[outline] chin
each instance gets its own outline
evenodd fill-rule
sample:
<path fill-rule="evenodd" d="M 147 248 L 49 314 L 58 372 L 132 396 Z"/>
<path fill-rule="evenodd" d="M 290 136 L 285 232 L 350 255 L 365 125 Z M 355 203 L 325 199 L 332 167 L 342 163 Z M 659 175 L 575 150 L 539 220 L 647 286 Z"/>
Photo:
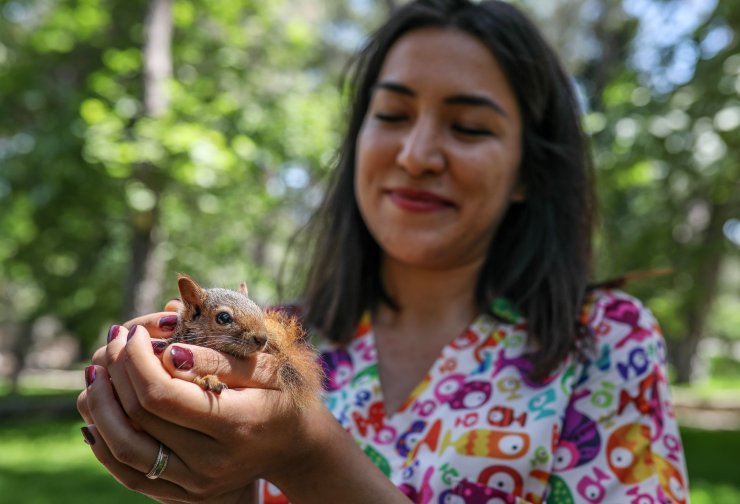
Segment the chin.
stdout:
<path fill-rule="evenodd" d="M 394 261 L 405 266 L 414 268 L 435 270 L 454 269 L 470 262 L 461 259 L 460 257 L 454 258 L 445 255 L 442 250 L 432 249 L 428 249 L 422 253 L 418 253 L 394 254 L 388 254 L 389 258 Z"/>

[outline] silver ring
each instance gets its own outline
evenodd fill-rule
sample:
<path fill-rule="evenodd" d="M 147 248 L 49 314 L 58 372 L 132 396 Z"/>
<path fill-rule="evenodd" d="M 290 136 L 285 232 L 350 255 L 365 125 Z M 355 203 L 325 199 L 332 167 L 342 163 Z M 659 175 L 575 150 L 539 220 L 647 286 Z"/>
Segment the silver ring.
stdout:
<path fill-rule="evenodd" d="M 155 461 L 153 466 L 150 471 L 146 475 L 146 477 L 153 480 L 159 478 L 166 468 L 170 452 L 164 445 L 160 443 L 159 450 Z"/>

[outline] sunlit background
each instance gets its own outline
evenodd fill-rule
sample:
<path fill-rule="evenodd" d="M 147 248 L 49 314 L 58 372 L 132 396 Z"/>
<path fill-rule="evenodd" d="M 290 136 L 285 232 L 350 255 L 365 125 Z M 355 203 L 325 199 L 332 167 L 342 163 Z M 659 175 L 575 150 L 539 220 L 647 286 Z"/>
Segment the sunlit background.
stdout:
<path fill-rule="evenodd" d="M 255 298 L 264 305 L 295 296 L 303 250 L 288 244 L 318 202 L 345 124 L 340 77 L 349 57 L 399 0 L 151 0 L 0 0 L 0 419 L 0 488 L 26 492 L 18 502 L 57 502 L 65 487 L 79 498 L 82 485 L 128 503 L 132 497 L 101 472 L 75 432 L 74 391 L 83 388 L 82 369 L 112 324 L 158 308 L 176 293 L 176 272 L 187 272 L 206 285 L 234 286 L 246 279 Z M 665 332 L 677 411 L 689 456 L 693 502 L 739 502 L 740 403 L 740 2 L 733 0 L 524 0 L 517 2 L 532 15 L 561 54 L 581 97 L 584 126 L 592 138 L 601 208 L 594 281 L 633 272 L 669 268 L 670 274 L 637 280 L 624 287 L 654 310 Z M 46 472 L 50 495 L 30 484 L 41 469 Z M 75 462 L 60 467 L 59 449 Z"/>

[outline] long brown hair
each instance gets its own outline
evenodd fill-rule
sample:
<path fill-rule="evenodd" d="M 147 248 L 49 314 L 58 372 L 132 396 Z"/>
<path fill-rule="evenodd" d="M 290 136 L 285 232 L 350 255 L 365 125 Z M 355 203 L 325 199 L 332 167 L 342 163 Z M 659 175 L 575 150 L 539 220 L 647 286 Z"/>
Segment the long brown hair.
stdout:
<path fill-rule="evenodd" d="M 347 129 L 327 195 L 306 230 L 314 241 L 308 266 L 309 273 L 304 295 L 305 321 L 335 342 L 348 341 L 361 314 L 383 302 L 395 306 L 381 285 L 381 251 L 362 220 L 354 196 L 356 140 L 369 105 L 372 89 L 387 53 L 400 36 L 418 28 L 435 27 L 456 29 L 471 35 L 486 45 L 500 64 L 516 96 L 523 120 L 522 143 L 523 155 L 519 176 L 528 196 L 524 202 L 511 204 L 492 242 L 477 285 L 476 298 L 480 311 L 490 311 L 494 298 L 503 296 L 520 310 L 539 349 L 532 355 L 537 377 L 550 373 L 578 343 L 578 318 L 590 272 L 594 203 L 591 161 L 578 116 L 578 105 L 572 84 L 555 55 L 536 28 L 518 9 L 502 1 L 471 2 L 467 0 L 418 0 L 399 8 L 371 38 L 355 61 L 348 79 L 352 98 Z"/>

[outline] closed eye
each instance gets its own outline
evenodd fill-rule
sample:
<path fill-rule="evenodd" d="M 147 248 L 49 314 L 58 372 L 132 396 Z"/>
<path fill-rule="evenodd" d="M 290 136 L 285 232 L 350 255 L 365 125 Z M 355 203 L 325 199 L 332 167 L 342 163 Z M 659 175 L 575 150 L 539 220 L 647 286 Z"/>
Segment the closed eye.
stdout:
<path fill-rule="evenodd" d="M 475 136 L 491 136 L 494 134 L 491 130 L 484 128 L 475 128 L 458 125 L 453 125 L 452 129 L 457 132 L 464 135 Z"/>
<path fill-rule="evenodd" d="M 399 122 L 405 119 L 405 116 L 396 114 L 386 114 L 376 113 L 375 118 L 383 122 L 390 122 L 392 123 Z"/>

